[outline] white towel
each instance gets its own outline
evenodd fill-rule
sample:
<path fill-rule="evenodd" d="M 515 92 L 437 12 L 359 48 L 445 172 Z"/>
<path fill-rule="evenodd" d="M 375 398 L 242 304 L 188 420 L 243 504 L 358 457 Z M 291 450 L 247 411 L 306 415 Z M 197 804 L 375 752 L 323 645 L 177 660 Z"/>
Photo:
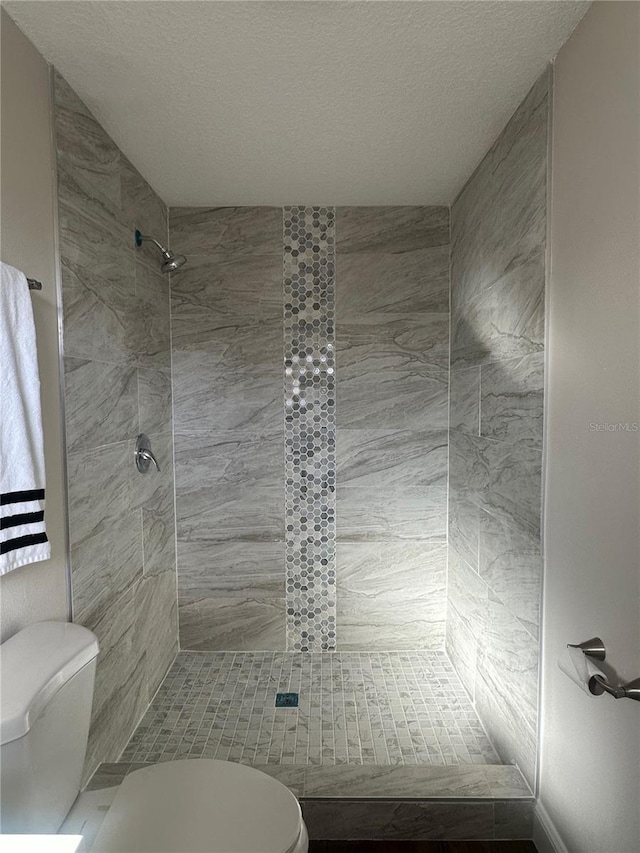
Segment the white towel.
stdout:
<path fill-rule="evenodd" d="M 25 275 L 11 266 L 1 263 L 0 296 L 0 575 L 26 564 L 48 559 L 51 552 L 44 521 L 45 475 L 42 420 L 35 328 L 30 293 Z"/>

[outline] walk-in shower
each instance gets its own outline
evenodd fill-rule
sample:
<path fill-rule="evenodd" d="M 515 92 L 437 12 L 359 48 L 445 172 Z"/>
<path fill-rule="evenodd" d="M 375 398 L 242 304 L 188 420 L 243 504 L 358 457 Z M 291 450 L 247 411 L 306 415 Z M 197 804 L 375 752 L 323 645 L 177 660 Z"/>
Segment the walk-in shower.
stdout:
<path fill-rule="evenodd" d="M 123 387 L 111 418 L 68 418 L 73 591 L 76 619 L 98 634 L 102 647 L 87 770 L 95 787 L 119 780 L 135 766 L 184 759 L 212 758 L 254 765 L 293 788 L 305 802 L 305 820 L 320 800 L 405 799 L 412 804 L 362 807 L 362 820 L 396 820 L 396 807 L 416 818 L 426 798 L 452 833 L 471 815 L 465 832 L 492 838 L 515 816 L 518 836 L 526 836 L 536 768 L 539 593 L 541 566 L 539 535 L 544 307 L 544 207 L 548 80 L 543 76 L 452 205 L 166 207 L 122 159 L 126 209 L 111 212 L 112 241 L 137 227 L 133 262 L 126 268 L 149 322 L 126 325 L 129 288 L 120 287 L 121 271 L 87 239 L 79 275 L 91 282 L 94 268 L 116 281 L 93 308 L 91 336 L 83 314 L 66 312 L 67 412 L 81 411 L 86 389 Z M 62 162 L 77 140 L 68 134 L 69 114 L 84 128 L 84 109 L 59 80 L 57 96 L 64 110 L 57 139 Z M 147 434 L 160 464 L 141 477 L 131 469 L 132 435 Z M 69 209 L 86 203 L 66 180 L 58 191 Z M 61 233 L 62 256 L 76 261 L 75 230 Z M 96 451 L 104 461 L 100 489 L 85 462 Z M 63 300 L 76 307 L 76 278 L 63 281 Z M 107 630 L 103 612 L 124 628 Z M 179 247 L 188 257 L 173 254 L 163 243 Z"/>

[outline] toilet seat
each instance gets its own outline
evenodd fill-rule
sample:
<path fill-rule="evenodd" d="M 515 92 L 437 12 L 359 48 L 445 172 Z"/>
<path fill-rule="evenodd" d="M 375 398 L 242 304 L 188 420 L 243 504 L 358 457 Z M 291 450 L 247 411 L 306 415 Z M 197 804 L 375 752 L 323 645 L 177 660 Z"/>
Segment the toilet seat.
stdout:
<path fill-rule="evenodd" d="M 92 849 L 93 853 L 231 853 L 294 853 L 307 848 L 299 844 L 306 834 L 299 804 L 295 796 L 281 783 L 256 769 L 230 762 L 208 759 L 191 759 L 162 763 L 132 772 L 123 781 L 99 831 Z"/>

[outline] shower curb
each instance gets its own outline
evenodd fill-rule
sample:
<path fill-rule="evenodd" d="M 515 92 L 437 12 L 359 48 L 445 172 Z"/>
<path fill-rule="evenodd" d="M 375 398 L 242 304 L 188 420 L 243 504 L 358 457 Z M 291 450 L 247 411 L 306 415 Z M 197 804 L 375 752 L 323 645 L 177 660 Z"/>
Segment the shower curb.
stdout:
<path fill-rule="evenodd" d="M 282 782 L 298 797 L 311 838 L 321 840 L 361 840 L 528 839 L 532 837 L 535 799 L 517 768 L 507 765 L 275 765 L 250 765 Z M 127 774 L 151 763 L 102 763 L 84 790 L 91 791 L 119 785 Z"/>

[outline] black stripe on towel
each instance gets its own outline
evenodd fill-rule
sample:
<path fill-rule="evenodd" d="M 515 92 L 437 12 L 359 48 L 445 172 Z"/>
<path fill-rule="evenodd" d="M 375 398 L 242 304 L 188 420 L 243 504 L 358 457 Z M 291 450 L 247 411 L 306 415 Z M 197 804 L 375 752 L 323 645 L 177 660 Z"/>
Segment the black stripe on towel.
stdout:
<path fill-rule="evenodd" d="M 43 533 L 33 534 L 12 539 L 0 543 L 0 554 L 4 554 L 12 551 L 32 545 L 43 543 L 48 541 L 47 533 L 41 532 Z"/>
<path fill-rule="evenodd" d="M 41 522 L 44 520 L 44 511 L 38 511 L 40 512 L 24 513 L 0 518 L 0 530 L 1 530 L 26 524 Z"/>
<path fill-rule="evenodd" d="M 0 505 L 6 505 L 14 503 L 24 502 L 36 500 L 44 500 L 45 496 L 45 489 L 32 489 L 34 490 L 17 491 L 4 493 L 0 495 Z"/>

